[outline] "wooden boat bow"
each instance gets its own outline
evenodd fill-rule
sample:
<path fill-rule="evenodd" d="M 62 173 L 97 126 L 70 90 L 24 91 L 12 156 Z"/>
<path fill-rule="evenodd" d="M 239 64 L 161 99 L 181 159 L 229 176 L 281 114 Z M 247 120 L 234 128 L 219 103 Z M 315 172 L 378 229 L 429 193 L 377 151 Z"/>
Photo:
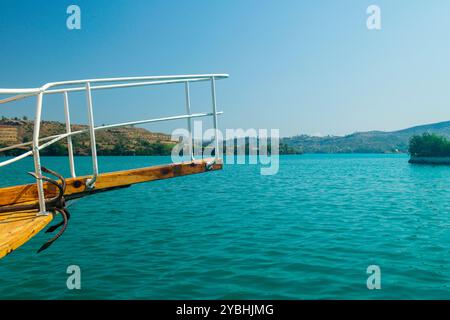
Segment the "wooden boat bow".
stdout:
<path fill-rule="evenodd" d="M 218 115 L 223 113 L 217 109 L 216 92 L 216 81 L 228 78 L 228 74 L 211 74 L 129 77 L 73 80 L 47 83 L 38 88 L 12 89 L 0 89 L 0 96 L 0 105 L 23 99 L 36 98 L 36 108 L 32 139 L 17 144 L 0 147 L 0 153 L 16 149 L 20 150 L 29 149 L 18 155 L 0 162 L 0 168 L 29 157 L 33 157 L 35 183 L 31 184 L 0 188 L 0 258 L 16 249 L 40 231 L 57 216 L 61 216 L 64 220 L 46 231 L 52 232 L 60 228 L 55 237 L 45 243 L 41 250 L 45 249 L 63 233 L 68 224 L 70 214 L 65 204 L 68 201 L 97 193 L 126 187 L 139 183 L 188 175 L 222 169 L 222 162 L 219 157 L 220 143 L 218 124 Z M 192 161 L 100 174 L 97 153 L 96 132 L 124 127 L 178 120 L 187 120 L 187 137 L 177 136 L 178 144 L 182 145 L 183 156 L 188 156 Z M 92 94 L 98 90 L 114 90 L 122 88 L 143 87 L 180 84 L 184 87 L 184 114 L 95 126 Z M 65 118 L 65 132 L 42 137 L 41 126 L 45 95 L 62 94 Z M 194 160 L 194 140 L 191 119 L 211 117 L 215 133 L 211 151 L 214 150 L 215 158 Z M 54 144 L 66 140 L 71 178 L 66 179 L 41 165 L 41 151 Z M 74 159 L 75 151 L 71 138 L 88 134 L 92 161 L 92 175 L 77 178 Z M 85 92 L 88 121 L 87 128 L 72 131 L 70 112 L 69 94 L 75 92 Z M 211 88 L 211 110 L 192 114 L 190 103 L 190 84 L 209 81 Z M 130 100 L 124 99 L 124 106 L 128 109 Z M 43 176 L 48 173 L 55 176 L 57 180 Z M 2 99 L 1 95 L 8 95 Z"/>
<path fill-rule="evenodd" d="M 222 170 L 222 162 L 212 158 L 195 160 L 187 162 L 177 163 L 99 174 L 95 184 L 95 188 L 91 189 L 87 186 L 87 182 L 93 176 L 87 176 L 65 179 L 66 187 L 64 193 L 65 200 L 68 201 L 100 192 L 109 191 L 130 186 L 134 184 L 189 175 L 218 170 Z M 34 210 L 14 211 L 0 213 L 0 259 L 19 247 L 29 240 L 51 222 L 58 213 L 55 209 L 51 214 L 45 215 L 37 215 L 38 209 Z M 38 204 L 38 193 L 36 184 L 27 184 L 0 189 L 0 208 L 20 206 L 31 204 Z M 44 187 L 46 199 L 56 197 L 58 193 L 58 189 L 53 183 L 45 182 Z"/>

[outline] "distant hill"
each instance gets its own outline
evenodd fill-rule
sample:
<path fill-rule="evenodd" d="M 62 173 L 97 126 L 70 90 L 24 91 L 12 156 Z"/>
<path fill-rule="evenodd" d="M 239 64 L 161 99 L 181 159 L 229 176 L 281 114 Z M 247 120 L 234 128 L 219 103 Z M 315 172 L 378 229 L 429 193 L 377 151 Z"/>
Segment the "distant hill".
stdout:
<path fill-rule="evenodd" d="M 357 132 L 346 136 L 333 136 L 319 137 L 304 135 L 300 135 L 282 139 L 282 142 L 295 149 L 307 153 L 406 153 L 408 150 L 408 145 L 410 137 L 424 133 L 434 133 L 450 138 L 450 121 L 417 126 L 401 130 L 388 132 L 380 131 Z"/>
<path fill-rule="evenodd" d="M 97 151 L 99 155 L 170 155 L 172 148 L 175 143 L 171 141 L 170 135 L 159 133 L 154 133 L 142 128 L 130 127 L 120 127 L 122 128 L 109 129 L 96 132 Z M 0 146 L 4 147 L 32 140 L 34 122 L 26 120 L 1 118 L 0 121 Z M 88 133 L 84 133 L 73 137 L 74 154 L 79 155 L 90 155 L 90 142 Z M 53 121 L 43 121 L 41 125 L 41 137 L 63 133 L 65 132 L 65 124 Z M 62 140 L 42 150 L 42 155 L 67 155 L 66 139 Z M 72 125 L 72 131 L 87 129 L 87 125 Z M 23 152 L 23 150 L 14 150 L 5 154 L 10 155 L 15 155 Z"/>
<path fill-rule="evenodd" d="M 301 135 L 280 139 L 280 154 L 311 153 L 407 153 L 410 136 L 426 133 L 433 133 L 450 138 L 450 121 L 418 126 L 391 132 L 378 131 L 358 132 L 344 136 L 329 136 L 321 137 Z M 170 155 L 174 142 L 170 141 L 170 135 L 151 132 L 142 128 L 129 127 L 120 128 L 98 131 L 96 135 L 98 155 Z M 0 123 L 0 147 L 31 141 L 34 123 L 27 120 L 1 118 Z M 86 133 L 73 137 L 74 150 L 76 155 L 90 155 L 89 135 Z M 41 136 L 53 135 L 65 132 L 65 125 L 59 122 L 51 121 L 42 121 Z M 67 155 L 66 141 L 63 140 L 43 150 L 42 155 Z M 87 125 L 73 125 L 72 130 L 86 129 Z M 21 149 L 6 153 L 6 155 L 15 155 L 23 152 Z"/>

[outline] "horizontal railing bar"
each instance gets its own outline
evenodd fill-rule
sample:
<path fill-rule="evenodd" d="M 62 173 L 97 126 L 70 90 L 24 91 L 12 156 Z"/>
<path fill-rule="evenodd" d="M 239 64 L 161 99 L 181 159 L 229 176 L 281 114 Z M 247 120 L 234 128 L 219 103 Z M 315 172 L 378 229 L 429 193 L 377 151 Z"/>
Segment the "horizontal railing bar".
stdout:
<path fill-rule="evenodd" d="M 97 130 L 109 129 L 119 127 L 141 124 L 143 124 L 157 122 L 168 121 L 184 119 L 191 118 L 198 118 L 202 117 L 213 116 L 213 113 L 197 113 L 197 114 L 174 116 L 144 120 L 135 121 L 109 125 L 107 125 L 94 128 Z M 220 111 L 216 113 L 219 115 L 223 114 L 223 111 Z"/>
<path fill-rule="evenodd" d="M 0 94 L 37 94 L 41 92 L 41 89 L 39 88 L 19 89 L 8 89 L 0 88 Z"/>
<path fill-rule="evenodd" d="M 11 146 L 1 148 L 0 151 L 0 153 L 3 152 L 11 150 L 16 149 L 23 147 L 30 146 L 32 145 L 32 141 L 28 142 L 27 142 Z M 49 136 L 42 138 L 39 139 L 39 142 L 42 142 L 47 141 L 59 136 L 60 135 L 52 135 L 50 136 Z"/>
<path fill-rule="evenodd" d="M 98 90 L 118 88 L 135 87 L 154 85 L 172 84 L 177 83 L 193 82 L 204 81 L 208 81 L 208 78 L 193 78 L 195 79 L 183 80 L 173 80 L 155 81 L 145 82 L 129 83 L 121 84 L 107 85 L 95 86 L 91 87 L 91 90 Z M 85 90 L 85 86 L 82 87 L 48 90 L 42 93 L 46 94 L 57 94 L 67 92 L 77 92 Z M 35 95 L 37 94 L 21 94 L 4 99 L 0 100 L 0 104 L 4 104 L 13 101 L 24 99 Z"/>
<path fill-rule="evenodd" d="M 209 79 L 197 78 L 196 79 L 184 80 L 170 80 L 160 81 L 140 82 L 134 83 L 116 84 L 110 85 L 92 86 L 90 90 L 98 90 L 118 88 L 134 87 L 154 85 L 171 84 L 181 83 L 185 83 L 186 81 L 191 82 L 207 81 Z M 85 87 L 77 87 L 75 88 L 60 89 L 48 90 L 43 93 L 48 94 L 55 94 L 67 92 L 74 92 L 81 91 L 85 90 Z"/>
<path fill-rule="evenodd" d="M 86 88 L 71 88 L 48 90 L 49 88 L 58 86 L 69 85 L 84 84 L 87 82 L 93 83 L 110 82 L 128 82 L 135 81 L 152 80 L 152 81 L 136 83 L 128 83 L 113 85 L 92 86 L 91 89 L 104 89 L 119 88 L 150 85 L 175 83 L 201 81 L 206 81 L 213 77 L 216 79 L 223 79 L 228 77 L 228 74 L 205 74 L 201 75 L 190 75 L 168 76 L 157 76 L 135 77 L 112 78 L 79 80 L 47 83 L 42 88 L 19 89 L 0 89 L 0 94 L 19 94 L 17 95 L 0 100 L 0 104 L 4 104 L 13 101 L 19 100 L 36 95 L 42 92 L 51 94 L 76 91 L 81 91 Z"/>
<path fill-rule="evenodd" d="M 184 75 L 162 76 L 152 76 L 130 77 L 103 78 L 77 80 L 73 80 L 48 83 L 40 88 L 13 89 L 0 88 L 0 94 L 37 94 L 51 87 L 66 85 L 70 85 L 83 84 L 88 82 L 92 83 L 109 82 L 127 82 L 132 81 L 155 80 L 185 80 L 201 78 L 204 79 L 208 79 L 214 77 L 217 79 L 221 79 L 228 78 L 229 74 L 201 74 L 197 75 Z"/>
<path fill-rule="evenodd" d="M 23 99 L 37 95 L 37 93 L 32 93 L 34 94 L 23 94 L 17 95 L 0 100 L 0 104 L 4 104 L 10 102 Z"/>
<path fill-rule="evenodd" d="M 206 78 L 193 78 L 195 79 L 183 80 L 175 80 L 153 81 L 146 82 L 128 83 L 121 84 L 107 85 L 95 86 L 91 87 L 91 90 L 98 90 L 118 88 L 135 87 L 155 85 L 171 84 L 178 83 L 192 82 L 207 81 L 210 79 Z M 81 87 L 57 89 L 49 90 L 42 92 L 45 94 L 57 94 L 67 92 L 77 92 L 85 90 L 85 86 Z M 6 98 L 7 99 L 0 100 L 0 104 L 4 104 L 6 103 L 23 99 L 36 95 L 37 93 L 33 94 L 23 94 L 10 97 Z"/>
<path fill-rule="evenodd" d="M 133 125 L 150 123 L 175 120 L 213 116 L 213 113 L 198 113 L 196 114 L 176 116 L 135 121 L 116 124 L 101 126 L 93 128 L 95 131 L 99 130 L 103 130 L 121 127 Z M 60 134 L 42 138 L 38 141 L 49 141 L 39 146 L 39 151 L 58 141 L 68 137 L 88 132 L 89 129 L 84 129 L 82 130 L 74 131 L 70 133 Z M 32 144 L 31 142 L 24 143 L 7 147 L 0 149 L 0 152 L 2 152 L 22 147 L 28 146 Z M 33 153 L 31 150 L 15 158 L 21 157 L 19 160 Z M 217 114 L 218 115 L 224 114 L 220 110 Z M 0 162 L 0 167 L 3 166 L 4 162 Z M 16 158 L 5 161 L 6 162 L 10 162 Z M 26 156 L 22 155 L 26 154 Z"/>
<path fill-rule="evenodd" d="M 96 127 L 94 129 L 95 131 L 115 128 L 133 125 L 150 123 L 166 121 L 177 120 L 189 118 L 197 118 L 202 117 L 213 116 L 213 113 L 199 113 L 197 114 L 176 116 L 161 118 L 142 120 L 130 122 L 115 124 Z M 90 129 L 83 129 L 85 130 L 80 130 L 69 133 L 61 134 L 56 137 L 50 141 L 46 142 L 46 143 L 39 146 L 39 151 L 54 143 L 67 137 L 77 135 L 88 132 Z M 218 115 L 224 112 L 217 112 Z"/>
<path fill-rule="evenodd" d="M 44 91 L 51 87 L 66 85 L 70 85 L 83 84 L 89 82 L 89 83 L 110 82 L 121 82 L 151 80 L 179 80 L 183 79 L 186 80 L 200 78 L 209 79 L 214 76 L 217 79 L 222 79 L 230 77 L 228 74 L 200 74 L 198 75 L 185 75 L 163 76 L 154 76 L 132 77 L 106 78 L 88 79 L 57 82 L 48 83 L 42 87 Z"/>
<path fill-rule="evenodd" d="M 29 151 L 24 153 L 11 159 L 1 162 L 0 163 L 0 167 L 2 167 L 10 164 L 20 160 L 29 156 L 33 154 L 33 151 L 31 150 Z"/>

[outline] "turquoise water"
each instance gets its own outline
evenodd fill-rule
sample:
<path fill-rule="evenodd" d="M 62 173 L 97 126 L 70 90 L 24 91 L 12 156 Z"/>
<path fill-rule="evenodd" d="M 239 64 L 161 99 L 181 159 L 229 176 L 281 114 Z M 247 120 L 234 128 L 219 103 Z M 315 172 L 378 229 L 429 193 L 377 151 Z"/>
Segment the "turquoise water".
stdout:
<path fill-rule="evenodd" d="M 226 165 L 223 171 L 143 184 L 82 199 L 71 206 L 72 218 L 68 230 L 51 248 L 40 254 L 34 253 L 49 236 L 42 233 L 0 262 L 0 298 L 123 299 L 216 299 L 220 298 L 253 299 L 345 299 L 366 298 L 371 299 L 450 298 L 450 167 L 408 165 L 406 155 L 303 155 L 281 157 L 279 174 L 272 176 L 261 176 L 258 165 Z M 162 157 L 105 157 L 100 159 L 100 169 L 104 171 L 146 166 L 170 161 Z M 6 185 L 32 181 L 24 172 L 32 169 L 32 161 L 28 159 L 8 169 L 0 169 L 1 184 Z M 70 265 L 80 265 L 82 290 L 69 291 L 66 287 L 66 268 Z M 381 290 L 368 290 L 366 269 L 370 264 L 381 267 Z M 68 174 L 66 158 L 44 158 L 44 165 Z M 85 173 L 89 172 L 90 158 L 77 158 L 77 166 Z"/>

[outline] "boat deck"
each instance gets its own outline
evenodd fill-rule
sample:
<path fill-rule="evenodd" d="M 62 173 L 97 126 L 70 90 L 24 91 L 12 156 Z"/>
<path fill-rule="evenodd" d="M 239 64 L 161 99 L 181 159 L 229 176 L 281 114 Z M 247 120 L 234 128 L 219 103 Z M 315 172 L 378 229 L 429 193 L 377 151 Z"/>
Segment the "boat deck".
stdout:
<path fill-rule="evenodd" d="M 21 212 L 5 213 L 0 214 L 0 258 L 2 258 L 16 249 L 25 243 L 38 233 L 53 220 L 53 213 L 45 216 L 36 216 L 36 211 L 19 211 Z"/>

